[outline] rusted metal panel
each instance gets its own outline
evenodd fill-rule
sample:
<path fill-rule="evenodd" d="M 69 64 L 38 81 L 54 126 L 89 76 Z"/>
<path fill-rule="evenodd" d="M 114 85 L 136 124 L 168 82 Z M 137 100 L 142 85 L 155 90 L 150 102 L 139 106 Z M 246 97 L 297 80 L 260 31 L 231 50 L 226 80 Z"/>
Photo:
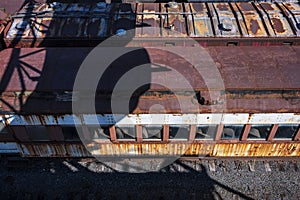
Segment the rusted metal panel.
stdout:
<path fill-rule="evenodd" d="M 268 33 L 265 28 L 264 23 L 264 19 L 262 19 L 256 9 L 251 2 L 242 2 L 238 3 L 232 3 L 234 9 L 236 13 L 241 13 L 243 18 L 245 22 L 245 26 L 243 25 L 244 23 L 240 22 L 241 27 L 242 31 L 244 37 L 267 37 Z"/>
<path fill-rule="evenodd" d="M 235 112 L 270 112 L 295 112 L 300 109 L 295 103 L 299 97 L 299 87 L 300 83 L 298 66 L 300 66 L 299 47 L 263 47 L 259 48 L 253 47 L 211 47 L 203 49 L 213 59 L 221 74 L 227 92 L 222 94 L 226 97 L 228 111 Z M 62 114 L 71 113 L 72 92 L 75 76 L 82 62 L 91 49 L 87 48 L 22 48 L 20 49 L 7 49 L 0 52 L 0 58 L 1 68 L 0 73 L 1 81 L 1 100 L 2 111 L 22 110 L 27 114 L 56 112 Z M 187 79 L 195 90 L 207 91 L 207 87 L 199 74 L 191 65 L 176 55 L 150 48 L 146 49 L 141 57 L 147 58 L 147 62 L 157 63 L 168 66 L 180 71 L 183 76 L 180 80 L 174 70 L 157 72 L 150 70 L 148 75 L 149 79 L 165 81 L 178 80 L 172 84 L 177 91 L 187 91 L 180 82 Z M 169 113 L 181 111 L 175 96 L 171 96 L 163 92 L 165 88 L 152 84 L 143 97 L 140 95 L 136 113 L 146 112 L 153 103 L 164 104 Z M 107 112 L 110 102 L 100 95 L 96 97 L 99 105 L 99 111 Z M 109 78 L 105 84 L 106 90 L 111 91 L 113 79 Z M 195 93 L 181 95 L 189 104 Z M 199 106 L 200 110 L 206 112 L 210 110 L 212 104 Z M 193 56 L 202 54 L 187 48 L 188 56 Z M 29 76 L 21 75 L 18 67 L 20 64 Z M 116 75 L 122 75 L 117 65 L 112 73 Z M 207 92 L 204 98 L 210 98 Z M 221 87 L 215 88 L 220 93 Z M 46 98 L 48 103 L 44 103 Z"/>
<path fill-rule="evenodd" d="M 22 155 L 26 157 L 79 157 L 102 156 L 175 156 L 183 155 L 190 156 L 194 156 L 205 155 L 215 157 L 260 157 L 262 156 L 266 157 L 279 156 L 300 156 L 300 143 L 226 143 L 222 144 L 206 143 L 181 144 L 172 143 L 168 144 L 92 144 L 89 146 L 93 149 L 91 153 L 88 152 L 83 145 L 79 144 L 23 144 L 19 145 Z"/>
<path fill-rule="evenodd" d="M 177 14 L 169 13 L 168 14 L 162 15 L 162 36 L 165 37 L 186 37 L 188 32 L 187 27 L 186 20 L 186 16 L 181 14 Z"/>
<path fill-rule="evenodd" d="M 136 24 L 135 37 L 161 37 L 161 25 L 160 27 L 161 21 L 161 15 L 155 14 L 138 14 L 136 17 Z"/>
<path fill-rule="evenodd" d="M 146 14 L 146 13 L 148 14 L 152 14 L 159 13 L 160 11 L 160 5 L 162 4 L 158 3 L 138 3 L 137 8 L 137 14 L 143 14 L 141 13 Z"/>
<path fill-rule="evenodd" d="M 283 37 L 289 37 L 294 36 L 294 35 L 293 31 L 284 15 L 283 16 L 282 12 L 277 5 L 277 4 L 266 2 L 262 2 L 258 4 L 256 4 L 256 5 L 259 10 L 262 12 L 264 17 L 266 13 L 267 17 L 268 15 L 268 18 L 264 18 L 265 20 L 266 25 L 269 29 L 269 33 L 273 36 L 273 32 L 274 32 L 274 36 Z M 270 26 L 273 29 L 271 30 L 270 31 Z"/>
<path fill-rule="evenodd" d="M 229 4 L 227 3 L 208 3 L 208 5 L 211 15 L 212 13 L 212 18 L 213 24 L 215 31 L 217 37 L 240 37 L 241 35 L 236 19 Z"/>
<path fill-rule="evenodd" d="M 292 26 L 293 29 L 297 36 L 300 36 L 300 5 L 296 3 L 291 3 L 285 2 L 287 3 L 280 3 L 276 4 L 279 5 L 282 10 L 284 15 L 287 16 L 288 20 Z"/>
<path fill-rule="evenodd" d="M 82 40 L 90 40 L 92 39 L 100 41 L 109 36 L 116 33 L 119 29 L 129 30 L 135 28 L 135 16 L 131 7 L 131 4 L 114 4 L 113 6 L 104 3 L 82 4 L 67 4 L 54 2 L 54 3 L 31 6 L 28 4 L 19 12 L 13 17 L 13 22 L 5 38 L 6 46 L 20 46 L 23 42 L 29 46 L 44 46 L 51 45 L 51 43 L 47 43 L 47 39 L 63 44 L 64 40 L 73 39 Z M 67 41 L 64 42 L 68 45 Z"/>
<path fill-rule="evenodd" d="M 183 13 L 184 11 L 184 3 L 168 2 L 170 3 L 161 3 L 161 12 L 163 13 L 174 14 Z"/>
<path fill-rule="evenodd" d="M 207 8 L 205 3 L 191 3 L 190 5 L 191 13 L 193 13 L 192 15 L 188 15 L 187 18 L 187 19 L 189 34 L 192 37 L 214 37 L 213 26 L 212 28 L 211 20 L 209 15 L 209 11 Z"/>

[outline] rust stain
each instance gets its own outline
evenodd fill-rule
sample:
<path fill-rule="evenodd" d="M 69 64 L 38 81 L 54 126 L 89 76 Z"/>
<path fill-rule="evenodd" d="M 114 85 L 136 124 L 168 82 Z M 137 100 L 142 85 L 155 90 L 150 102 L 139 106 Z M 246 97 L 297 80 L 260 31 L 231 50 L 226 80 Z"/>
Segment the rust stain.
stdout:
<path fill-rule="evenodd" d="M 246 11 L 254 11 L 254 9 L 252 5 L 253 4 L 242 2 L 244 3 L 239 3 L 238 5 L 240 6 L 241 10 Z"/>
<path fill-rule="evenodd" d="M 143 155 L 160 156 L 166 155 L 171 156 L 177 155 L 196 156 L 203 155 L 216 156 L 235 157 L 244 156 L 248 157 L 263 156 L 267 157 L 270 156 L 300 156 L 300 143 L 278 143 L 274 144 L 264 143 L 226 143 L 222 144 L 208 143 L 195 143 L 191 144 L 183 143 L 172 143 L 168 144 L 95 144 L 91 145 L 93 150 L 93 155 L 112 156 L 139 156 Z M 23 156 L 32 157 L 40 156 L 53 157 L 90 157 L 91 155 L 83 145 L 79 144 L 21 144 L 20 146 Z"/>
<path fill-rule="evenodd" d="M 193 13 L 194 12 L 202 12 L 204 10 L 204 6 L 203 3 L 192 3 L 190 4 L 192 8 Z"/>
<path fill-rule="evenodd" d="M 259 24 L 258 24 L 257 20 L 251 19 L 250 22 L 250 27 L 251 31 L 253 34 L 257 34 L 259 28 Z"/>
<path fill-rule="evenodd" d="M 285 31 L 285 29 L 284 28 L 281 20 L 277 18 L 271 18 L 271 21 L 275 30 L 277 31 L 275 32 L 284 33 Z"/>
<path fill-rule="evenodd" d="M 216 7 L 221 11 L 229 11 L 230 9 L 229 10 L 229 5 L 224 3 L 217 3 Z"/>
<path fill-rule="evenodd" d="M 274 9 L 270 3 L 261 3 L 259 4 L 263 7 L 262 8 L 269 11 L 274 10 Z"/>

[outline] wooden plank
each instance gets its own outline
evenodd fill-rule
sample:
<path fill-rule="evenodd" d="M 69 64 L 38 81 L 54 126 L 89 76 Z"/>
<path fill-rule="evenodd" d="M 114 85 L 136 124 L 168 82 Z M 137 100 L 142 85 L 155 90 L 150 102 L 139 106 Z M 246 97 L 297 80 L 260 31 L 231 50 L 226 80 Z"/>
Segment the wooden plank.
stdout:
<path fill-rule="evenodd" d="M 243 141 L 247 140 L 247 138 L 251 128 L 251 124 L 246 124 L 244 128 L 244 130 L 242 134 L 241 140 Z"/>
<path fill-rule="evenodd" d="M 272 128 L 268 137 L 267 136 L 267 141 L 272 141 L 275 135 L 278 128 L 278 124 L 274 124 L 272 127 Z"/>

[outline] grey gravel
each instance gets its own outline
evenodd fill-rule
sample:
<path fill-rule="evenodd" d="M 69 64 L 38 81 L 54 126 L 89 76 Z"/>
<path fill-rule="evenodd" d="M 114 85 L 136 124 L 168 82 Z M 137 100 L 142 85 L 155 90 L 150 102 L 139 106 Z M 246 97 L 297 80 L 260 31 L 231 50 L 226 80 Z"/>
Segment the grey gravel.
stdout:
<path fill-rule="evenodd" d="M 38 158 L 23 160 L 8 158 L 1 158 L 0 167 L 0 199 L 118 199 L 124 199 L 128 200 L 143 199 L 158 199 L 162 200 L 175 199 L 238 199 L 277 199 L 281 200 L 286 199 L 300 199 L 300 192 L 298 192 L 300 183 L 300 160 L 295 158 L 291 160 L 253 160 L 229 159 L 189 160 L 179 160 L 158 172 L 142 173 L 137 174 L 117 172 L 92 159 L 86 159 Z M 270 166 L 271 172 L 266 167 L 266 162 Z"/>

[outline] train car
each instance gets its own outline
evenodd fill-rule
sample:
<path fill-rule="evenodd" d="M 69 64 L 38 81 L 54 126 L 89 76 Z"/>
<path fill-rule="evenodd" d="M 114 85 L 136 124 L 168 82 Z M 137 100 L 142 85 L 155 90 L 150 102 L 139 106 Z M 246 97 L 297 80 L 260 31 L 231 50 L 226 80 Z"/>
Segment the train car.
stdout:
<path fill-rule="evenodd" d="M 17 153 L 24 157 L 65 157 L 114 156 L 118 157 L 127 156 L 131 157 L 142 156 L 175 156 L 179 155 L 221 157 L 300 156 L 300 131 L 299 127 L 300 119 L 300 84 L 299 80 L 300 50 L 299 46 L 271 47 L 226 47 L 225 46 L 200 48 L 206 52 L 202 52 L 197 48 L 191 48 L 187 54 L 206 59 L 204 55 L 210 56 L 214 65 L 208 62 L 204 62 L 196 66 L 174 54 L 157 48 L 143 47 L 135 49 L 111 63 L 102 76 L 94 92 L 95 114 L 83 107 L 74 113 L 72 103 L 79 106 L 90 103 L 84 99 L 88 96 L 85 90 L 81 91 L 74 90 L 75 80 L 81 66 L 88 54 L 92 52 L 91 48 L 13 48 L 0 51 L 0 87 L 1 91 L 0 108 L 1 122 L 0 153 Z M 143 66 L 140 76 L 134 76 L 129 79 L 135 83 L 142 83 L 146 80 L 150 83 L 137 89 L 123 87 L 118 93 L 117 100 L 130 91 L 134 91 L 130 96 L 130 101 L 121 102 L 121 106 L 113 110 L 111 105 L 114 90 L 123 76 L 139 65 Z M 195 73 L 203 68 L 208 70 L 215 66 L 220 74 L 221 79 L 216 81 L 214 76 Z M 217 83 L 210 88 L 206 80 L 212 80 Z M 189 88 L 182 84 L 185 80 L 190 84 Z M 129 110 L 123 110 L 128 104 Z"/>
<path fill-rule="evenodd" d="M 150 40 L 162 43 L 161 39 L 171 38 L 180 40 L 180 38 L 190 37 L 196 40 L 203 46 L 226 46 L 231 45 L 238 46 L 299 45 L 300 23 L 300 7 L 298 2 L 225 2 L 179 3 L 174 2 L 168 3 L 115 3 L 107 4 L 102 2 L 96 3 L 63 3 L 53 2 L 51 3 L 31 3 L 27 4 L 13 16 L 4 33 L 4 40 L 7 47 L 46 47 L 69 46 L 96 46 L 105 39 L 116 34 L 125 34 L 127 30 L 134 30 L 133 40 L 138 43 L 144 43 Z M 176 46 L 177 42 L 171 44 Z"/>

